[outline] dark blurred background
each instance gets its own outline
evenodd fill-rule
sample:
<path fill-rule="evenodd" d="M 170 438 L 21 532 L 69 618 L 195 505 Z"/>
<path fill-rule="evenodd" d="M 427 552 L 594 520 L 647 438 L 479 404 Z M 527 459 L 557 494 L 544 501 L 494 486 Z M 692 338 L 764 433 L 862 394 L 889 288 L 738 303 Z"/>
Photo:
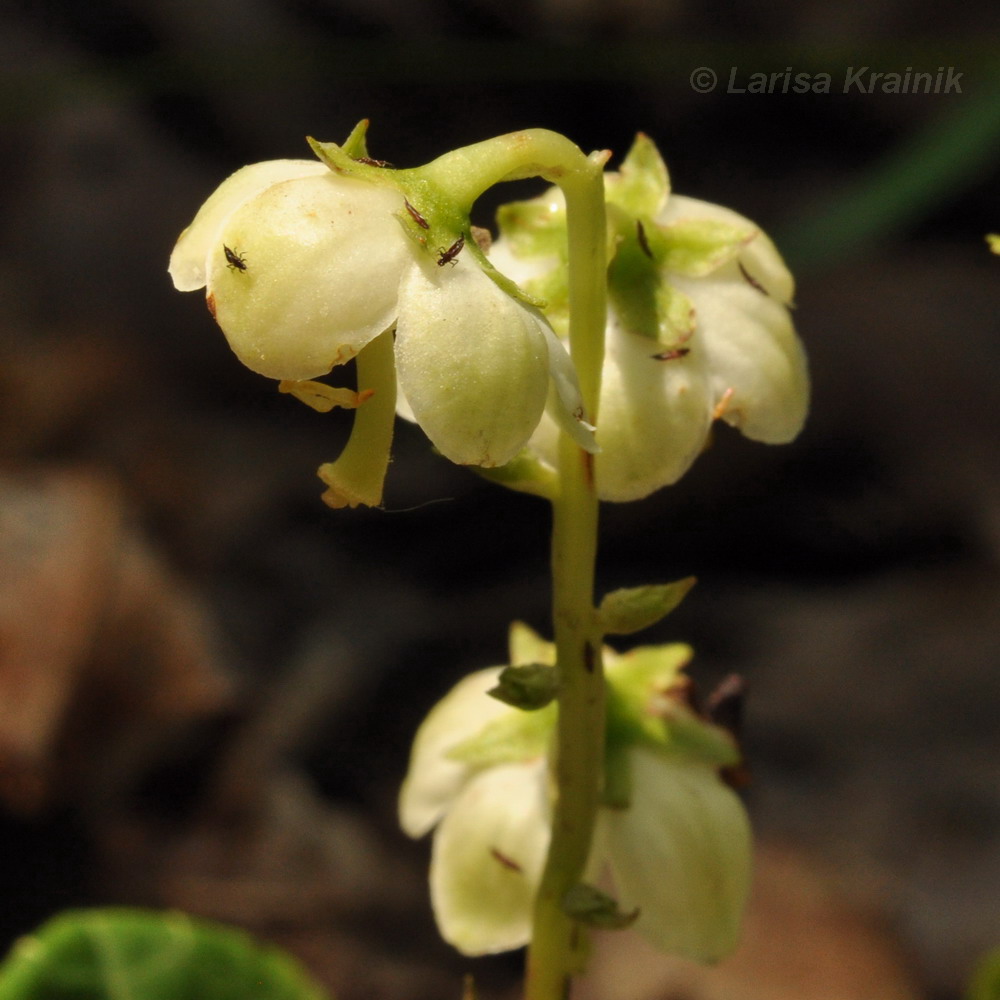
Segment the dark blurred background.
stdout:
<path fill-rule="evenodd" d="M 190 2 L 7 0 L 0 11 L 0 893 L 3 945 L 64 906 L 108 902 L 180 907 L 247 926 L 294 949 L 342 999 L 458 997 L 460 973 L 475 970 L 487 998 L 516 991 L 518 956 L 467 963 L 436 941 L 423 882 L 428 850 L 395 832 L 394 800 L 421 715 L 464 672 L 504 660 L 507 623 L 517 617 L 547 631 L 547 510 L 538 500 L 504 493 L 432 455 L 419 430 L 400 426 L 383 511 L 330 512 L 314 468 L 338 454 L 350 417 L 314 414 L 235 362 L 198 296 L 174 293 L 165 270 L 174 239 L 219 181 L 248 161 L 309 155 L 304 135 L 340 142 L 360 117 L 371 118 L 371 155 L 410 167 L 457 146 L 526 126 L 544 126 L 621 157 L 639 129 L 659 142 L 677 191 L 735 207 L 773 235 L 799 279 L 796 320 L 811 357 L 815 395 L 811 421 L 796 444 L 778 449 L 747 443 L 724 427 L 684 482 L 641 503 L 605 509 L 601 589 L 696 574 L 701 584 L 647 641 L 692 641 L 700 690 L 734 670 L 747 677 L 746 741 L 754 780 L 747 793 L 762 843 L 760 877 L 746 946 L 733 964 L 704 978 L 676 963 L 636 957 L 626 935 L 601 943 L 595 976 L 605 998 L 958 998 L 977 955 L 1000 942 L 999 471 L 995 446 L 1000 258 L 989 255 L 983 235 L 1000 229 L 1000 7 L 982 0 L 954 9 L 891 0 L 767 4 L 719 12 L 679 1 L 366 0 Z M 938 93 L 866 93 L 846 81 L 863 65 L 875 72 L 941 72 Z M 497 203 L 540 190 L 521 183 L 484 198 L 477 221 L 489 226 Z M 831 74 L 830 93 L 793 92 L 798 74 Z M 706 66 L 718 75 L 711 92 L 696 92 L 691 74 Z M 778 74 L 768 93 L 742 93 L 755 73 Z"/>

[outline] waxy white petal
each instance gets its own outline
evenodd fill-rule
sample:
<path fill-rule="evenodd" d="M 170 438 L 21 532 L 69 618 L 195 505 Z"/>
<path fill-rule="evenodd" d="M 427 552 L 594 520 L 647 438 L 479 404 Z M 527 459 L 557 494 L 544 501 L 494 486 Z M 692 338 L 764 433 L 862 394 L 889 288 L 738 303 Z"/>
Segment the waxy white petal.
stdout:
<path fill-rule="evenodd" d="M 672 282 L 695 302 L 697 325 L 693 351 L 702 351 L 711 380 L 712 408 L 718 408 L 720 418 L 734 426 L 751 439 L 773 444 L 788 443 L 801 431 L 808 410 L 809 380 L 804 349 L 794 330 L 787 308 L 747 282 L 734 261 L 714 274 L 702 279 L 674 278 Z"/>
<path fill-rule="evenodd" d="M 229 215 L 209 260 L 208 288 L 216 319 L 240 360 L 251 369 L 271 378 L 301 380 L 318 377 L 347 361 L 396 320 L 398 279 L 414 253 L 394 214 L 403 208 L 399 192 L 327 173 L 272 185 Z M 237 247 L 246 258 L 246 270 L 230 267 L 222 246 Z"/>
<path fill-rule="evenodd" d="M 745 809 L 735 793 L 720 781 L 713 766 L 672 759 L 649 749 L 637 747 L 630 752 L 633 792 L 630 808 L 619 810 L 603 809 L 599 817 L 601 832 L 596 844 L 606 855 L 614 877 L 619 905 L 625 912 L 638 907 L 640 912 L 636 926 L 658 949 L 702 962 L 715 962 L 732 951 L 736 945 L 751 878 L 751 833 Z"/>
<path fill-rule="evenodd" d="M 567 350 L 548 324 L 544 323 L 543 328 L 548 346 L 549 355 L 550 389 L 546 411 L 576 442 L 584 450 L 595 454 L 599 449 L 594 435 L 595 427 L 587 421 L 575 368 Z"/>
<path fill-rule="evenodd" d="M 193 291 L 205 286 L 207 279 L 207 262 L 210 255 L 221 243 L 220 234 L 227 219 L 237 208 L 274 184 L 300 177 L 328 174 L 330 169 L 316 160 L 273 160 L 254 164 L 241 168 L 224 181 L 201 207 L 191 225 L 182 232 L 171 255 L 168 271 L 178 291 Z"/>
<path fill-rule="evenodd" d="M 502 291 L 475 263 L 462 256 L 455 267 L 413 266 L 401 283 L 396 346 L 397 368 L 401 390 L 414 416 L 434 445 L 454 463 L 491 467 L 505 464 L 526 444 L 545 407 L 548 388 L 549 359 L 544 323 L 534 312 Z"/>
<path fill-rule="evenodd" d="M 703 357 L 695 344 L 688 355 L 672 360 L 657 360 L 658 346 L 649 339 L 622 331 L 612 319 L 608 337 L 597 436 L 601 451 L 596 460 L 596 479 L 600 497 L 617 501 L 636 500 L 680 478 L 703 449 L 711 419 Z"/>
<path fill-rule="evenodd" d="M 434 834 L 430 877 L 432 904 L 442 937 L 464 954 L 477 955 L 515 949 L 530 940 L 533 904 L 550 840 L 550 814 L 545 760 L 539 759 L 531 762 L 496 766 L 476 774 L 463 789 Z"/>
<path fill-rule="evenodd" d="M 435 706 L 419 728 L 413 745 L 408 772 L 400 793 L 399 806 L 400 824 L 410 837 L 420 837 L 429 831 L 446 811 L 468 777 L 470 768 L 465 764 L 451 759 L 447 756 L 449 749 L 477 734 L 488 722 L 513 710 L 485 693 L 496 685 L 500 667 L 475 672 L 464 678 Z"/>

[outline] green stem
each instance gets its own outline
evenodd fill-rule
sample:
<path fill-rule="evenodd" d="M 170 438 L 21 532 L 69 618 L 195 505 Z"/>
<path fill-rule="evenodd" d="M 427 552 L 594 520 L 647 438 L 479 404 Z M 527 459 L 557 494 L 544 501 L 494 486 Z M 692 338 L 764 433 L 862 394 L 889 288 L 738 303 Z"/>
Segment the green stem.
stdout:
<path fill-rule="evenodd" d="M 557 790 L 550 847 L 535 906 L 526 982 L 526 1000 L 565 1000 L 572 976 L 583 969 L 583 929 L 567 915 L 562 904 L 567 892 L 584 878 L 599 803 L 604 753 L 605 698 L 600 636 L 593 604 L 598 517 L 593 458 L 564 433 L 560 435 L 558 481 L 553 497 L 552 571 L 553 575 L 553 613 L 559 683 L 559 708 L 554 767 Z M 606 313 L 607 255 L 603 168 L 609 154 L 597 153 L 588 158 L 566 138 L 548 130 L 528 129 L 455 150 L 419 169 L 422 180 L 446 193 L 449 200 L 466 213 L 481 193 L 499 181 L 539 176 L 560 185 L 566 198 L 569 254 L 570 345 L 588 419 L 596 423 L 603 360 Z"/>
<path fill-rule="evenodd" d="M 450 151 L 415 171 L 421 178 L 445 191 L 450 202 L 467 214 L 478 197 L 496 183 L 533 177 L 541 177 L 565 188 L 566 183 L 593 172 L 593 167 L 603 167 L 608 154 L 598 154 L 588 159 L 577 146 L 564 136 L 546 129 L 526 129 Z"/>
<path fill-rule="evenodd" d="M 562 433 L 559 452 L 559 491 L 553 502 L 552 568 L 553 578 L 553 614 L 559 676 L 559 704 L 555 774 L 557 789 L 549 852 L 536 901 L 526 983 L 526 1000 L 565 1000 L 572 975 L 582 971 L 585 945 L 582 928 L 566 914 L 562 904 L 567 892 L 583 879 L 598 809 L 604 756 L 605 698 L 600 635 L 595 625 L 594 579 L 598 531 L 598 503 L 593 474 L 593 458 Z M 589 417 L 596 420 L 604 347 L 606 287 L 605 216 L 601 158 L 591 159 L 590 169 L 559 179 L 567 199 L 570 302 L 570 344 Z"/>

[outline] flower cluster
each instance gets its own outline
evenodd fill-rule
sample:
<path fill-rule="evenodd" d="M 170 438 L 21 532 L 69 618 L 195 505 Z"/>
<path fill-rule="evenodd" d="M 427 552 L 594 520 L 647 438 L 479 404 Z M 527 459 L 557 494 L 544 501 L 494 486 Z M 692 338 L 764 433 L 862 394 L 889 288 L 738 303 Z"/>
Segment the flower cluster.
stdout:
<path fill-rule="evenodd" d="M 168 269 L 177 288 L 186 292 L 206 287 L 208 306 L 240 361 L 255 371 L 282 382 L 282 388 L 319 407 L 365 405 L 369 396 L 312 382 L 360 354 L 385 331 L 394 331 L 397 408 L 402 415 L 419 423 L 440 453 L 456 463 L 491 467 L 505 464 L 525 446 L 545 410 L 585 448 L 594 449 L 570 357 L 540 312 L 499 281 L 476 244 L 468 221 L 413 171 L 394 170 L 367 157 L 362 142 L 355 138 L 351 156 L 333 144 L 313 144 L 323 161 L 279 160 L 246 166 L 227 179 L 210 197 L 176 243 Z"/>
<path fill-rule="evenodd" d="M 615 501 L 637 500 L 681 477 L 705 447 L 712 421 L 722 419 L 754 440 L 785 444 L 798 434 L 805 418 L 809 390 L 805 356 L 790 319 L 793 280 L 772 242 L 758 227 L 729 209 L 671 193 L 666 167 L 651 140 L 640 135 L 618 173 L 605 174 L 608 209 L 609 305 L 601 397 L 598 413 L 596 476 L 600 498 Z M 565 201 L 556 187 L 534 200 L 506 205 L 500 212 L 501 237 L 490 250 L 493 263 L 534 295 L 547 301 L 546 315 L 560 333 L 566 334 L 568 319 Z M 550 466 L 555 464 L 558 428 L 544 419 L 530 442 L 530 450 Z"/>
<path fill-rule="evenodd" d="M 595 883 L 610 868 L 621 911 L 636 913 L 635 926 L 659 949 L 702 961 L 715 961 L 734 948 L 749 884 L 751 834 L 740 798 L 719 778 L 719 769 L 739 763 L 739 752 L 729 732 L 699 717 L 689 706 L 683 669 L 692 654 L 686 645 L 641 647 L 620 655 L 605 649 L 609 698 L 603 797 L 586 878 Z M 431 899 L 442 936 L 465 954 L 480 954 L 517 948 L 530 940 L 533 902 L 548 849 L 553 795 L 550 750 L 557 709 L 555 703 L 528 713 L 489 697 L 501 668 L 476 672 L 458 683 L 433 709 L 418 732 L 400 799 L 400 821 L 406 833 L 417 838 L 435 828 L 431 866 Z M 555 664 L 555 649 L 522 624 L 511 628 L 511 662 L 516 666 Z"/>

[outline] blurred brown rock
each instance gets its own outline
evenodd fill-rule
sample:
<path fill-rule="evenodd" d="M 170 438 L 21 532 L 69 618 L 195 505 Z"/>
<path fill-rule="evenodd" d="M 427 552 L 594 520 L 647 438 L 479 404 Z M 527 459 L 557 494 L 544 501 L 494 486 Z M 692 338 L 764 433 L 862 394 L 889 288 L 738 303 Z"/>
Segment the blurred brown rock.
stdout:
<path fill-rule="evenodd" d="M 11 810 L 29 815 L 54 800 L 101 801 L 118 793 L 150 763 L 179 726 L 222 709 L 230 696 L 229 683 L 215 661 L 209 627 L 191 597 L 171 577 L 131 523 L 114 482 L 84 467 L 48 468 L 0 476 L 0 796 Z"/>

